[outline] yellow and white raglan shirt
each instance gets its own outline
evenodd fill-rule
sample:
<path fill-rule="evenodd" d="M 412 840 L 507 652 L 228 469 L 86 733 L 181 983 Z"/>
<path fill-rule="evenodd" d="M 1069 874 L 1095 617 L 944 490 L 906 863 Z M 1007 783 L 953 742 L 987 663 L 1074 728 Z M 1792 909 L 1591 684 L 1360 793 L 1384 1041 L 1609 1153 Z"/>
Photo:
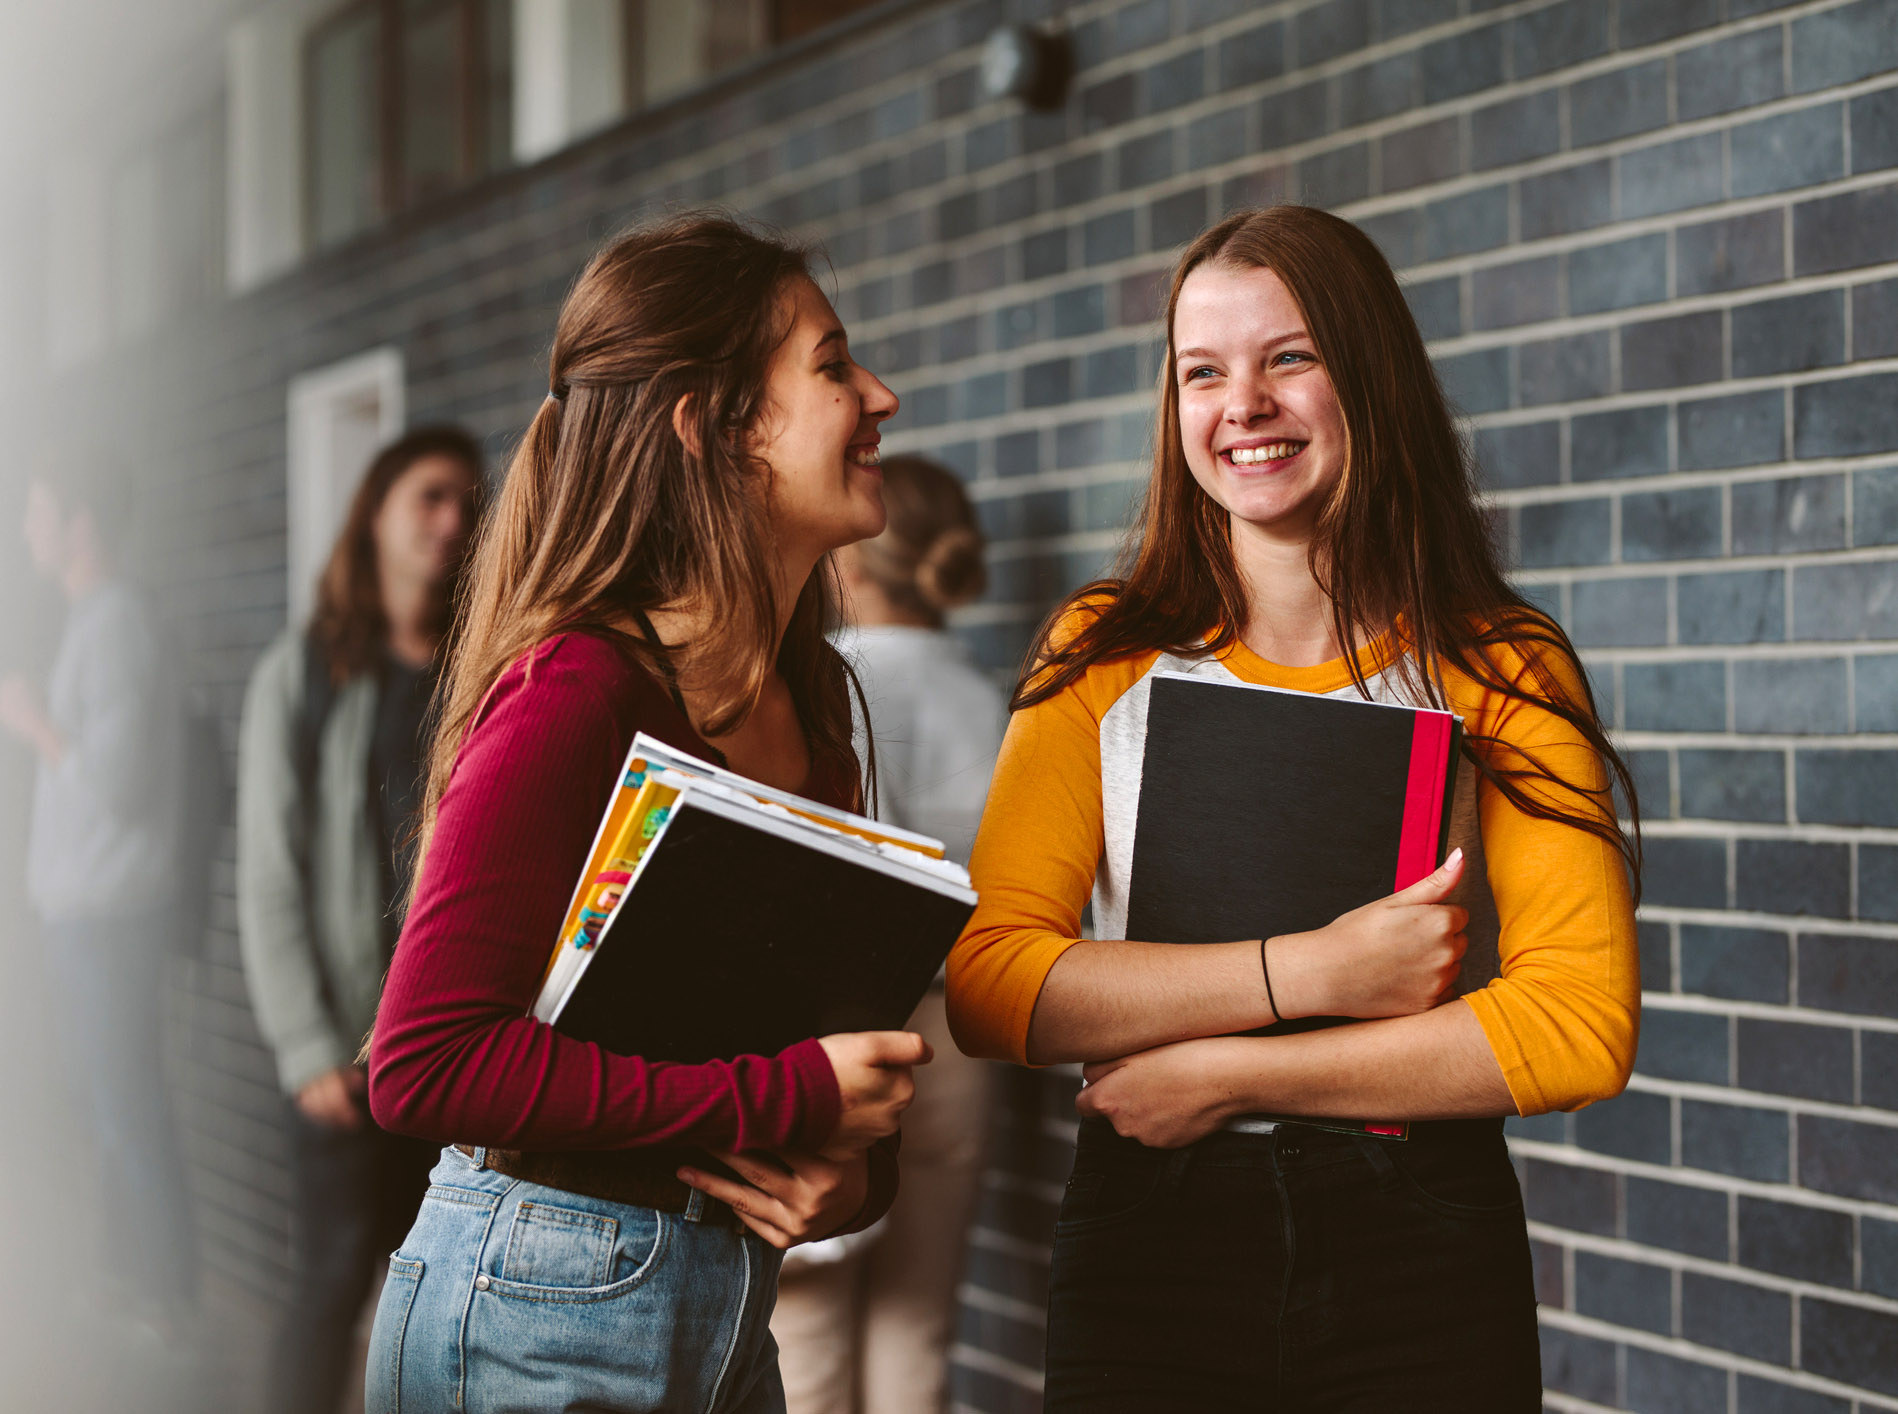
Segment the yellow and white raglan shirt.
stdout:
<path fill-rule="evenodd" d="M 1092 893 L 1095 935 L 1123 938 L 1152 673 L 1165 671 L 1333 696 L 1357 696 L 1345 659 L 1300 669 L 1271 664 L 1236 642 L 1222 651 L 1194 656 L 1157 651 L 1093 666 L 1059 693 L 1012 716 L 969 867 L 981 901 L 948 962 L 949 1011 L 958 1043 L 973 1054 L 1025 1062 L 1030 1019 L 1046 976 L 1066 948 L 1081 945 L 1081 911 Z M 1520 811 L 1465 760 L 1458 767 L 1449 846 L 1464 848 L 1468 862 L 1456 899 L 1471 913 L 1458 1001 L 1475 1011 L 1520 1114 L 1573 1109 L 1619 1092 L 1632 1065 L 1639 1025 L 1639 964 L 1630 888 L 1622 857 L 1612 844 L 1574 825 L 1534 818 Z M 1486 736 L 1529 753 L 1564 780 L 1587 785 L 1603 818 L 1613 818 L 1604 765 L 1580 733 L 1544 707 L 1515 700 L 1460 675 L 1445 674 L 1447 707 L 1464 718 L 1466 735 Z M 1374 700 L 1406 703 L 1386 637 L 1359 650 L 1359 669 Z M 1521 650 L 1502 647 L 1492 659 L 1513 682 L 1530 674 Z M 1548 665 L 1566 692 L 1578 689 L 1574 665 L 1551 658 Z M 1075 631 L 1083 606 L 1062 627 L 1063 637 Z"/>

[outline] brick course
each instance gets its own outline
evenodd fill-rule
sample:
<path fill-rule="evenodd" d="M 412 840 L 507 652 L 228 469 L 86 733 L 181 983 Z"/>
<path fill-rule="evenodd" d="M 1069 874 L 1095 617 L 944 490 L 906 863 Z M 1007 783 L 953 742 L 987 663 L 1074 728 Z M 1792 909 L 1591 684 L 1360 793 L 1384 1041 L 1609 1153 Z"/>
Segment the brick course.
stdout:
<path fill-rule="evenodd" d="M 1528 590 L 1567 622 L 1642 778 L 1650 863 L 1642 939 L 1649 1017 L 1630 1094 L 1591 1111 L 1512 1124 L 1538 1256 L 1549 1408 L 1800 1410 L 1898 1405 L 1898 654 L 1898 21 L 1889 0 L 1392 0 L 1258 5 L 1221 0 L 950 0 L 879 7 L 826 46 L 783 57 L 359 240 L 167 334 L 167 357 L 129 348 L 111 369 L 141 411 L 165 488 L 159 577 L 202 688 L 231 729 L 247 667 L 284 616 L 284 382 L 295 373 L 388 341 L 405 349 L 412 416 L 464 419 L 501 455 L 540 397 L 543 353 L 563 287 L 599 238 L 644 211 L 716 200 L 825 242 L 838 306 L 864 356 L 904 397 L 890 447 L 939 454 L 967 478 L 993 542 L 994 590 L 958 622 L 987 665 L 1007 672 L 1052 599 L 1102 568 L 1145 471 L 1163 275 L 1177 248 L 1234 202 L 1293 197 L 1333 206 L 1368 229 L 1399 265 Z M 183 969 L 179 1067 L 214 1268 L 229 1289 L 267 1300 L 282 1279 L 277 1099 L 243 997 L 226 897 L 205 959 Z M 1034 1409 L 1046 1248 L 1072 1126 L 1069 1074 L 1014 1072 L 972 1253 L 956 1362 L 961 1408 Z M 981 100 L 974 77 L 980 40 L 1009 19 L 1060 24 L 1078 60 L 1069 101 L 1050 115 Z"/>

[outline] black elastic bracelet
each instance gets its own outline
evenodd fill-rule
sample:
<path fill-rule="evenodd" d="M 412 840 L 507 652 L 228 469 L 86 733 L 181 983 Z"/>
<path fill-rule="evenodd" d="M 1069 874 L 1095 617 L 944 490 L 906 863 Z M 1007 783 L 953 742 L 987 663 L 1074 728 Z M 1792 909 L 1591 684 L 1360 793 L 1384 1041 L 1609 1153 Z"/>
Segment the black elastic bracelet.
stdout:
<path fill-rule="evenodd" d="M 1283 1019 L 1277 1007 L 1270 979 L 1266 949 L 1269 939 L 1262 938 L 1260 948 L 1261 968 L 1268 997 L 1268 1001 L 1273 1013 L 1273 1024 L 1279 1024 Z"/>

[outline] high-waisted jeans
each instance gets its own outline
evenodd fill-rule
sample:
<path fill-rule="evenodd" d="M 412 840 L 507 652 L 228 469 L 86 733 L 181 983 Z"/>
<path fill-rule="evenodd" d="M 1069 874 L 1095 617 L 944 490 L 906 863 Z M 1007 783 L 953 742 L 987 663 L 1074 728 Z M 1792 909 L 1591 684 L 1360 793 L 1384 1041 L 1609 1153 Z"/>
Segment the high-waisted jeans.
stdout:
<path fill-rule="evenodd" d="M 1268 1134 L 1217 1133 L 1181 1151 L 1154 1150 L 1120 1137 L 1102 1120 L 1083 1121 L 1073 1172 L 1059 1213 L 1051 1278 L 1045 1409 L 1093 1414 L 1240 1411 L 1310 1414 L 1536 1414 L 1541 1402 L 1535 1306 L 1524 1212 L 1498 1120 L 1419 1125 L 1404 1143 L 1355 1137 L 1287 1124 Z"/>
<path fill-rule="evenodd" d="M 448 1147 L 437 1164 L 414 1228 L 390 1261 L 368 1354 L 366 1407 L 370 1414 L 532 1414 L 583 1410 L 593 1414 L 782 1414 L 784 1401 L 769 1324 L 781 1255 L 756 1235 L 649 1208 L 596 1199 L 507 1177 Z"/>

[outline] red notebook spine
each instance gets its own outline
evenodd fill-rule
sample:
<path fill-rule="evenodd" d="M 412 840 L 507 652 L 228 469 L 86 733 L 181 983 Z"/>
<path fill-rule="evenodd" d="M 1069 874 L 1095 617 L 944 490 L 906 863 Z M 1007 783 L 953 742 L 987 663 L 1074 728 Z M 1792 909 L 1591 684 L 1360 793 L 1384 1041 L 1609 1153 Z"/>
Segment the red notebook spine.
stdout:
<path fill-rule="evenodd" d="M 1442 847 L 1440 836 L 1444 817 L 1444 794 L 1448 777 L 1448 756 L 1454 721 L 1448 714 L 1420 711 L 1415 714 L 1404 810 L 1393 891 L 1401 890 L 1422 879 L 1437 867 Z"/>

